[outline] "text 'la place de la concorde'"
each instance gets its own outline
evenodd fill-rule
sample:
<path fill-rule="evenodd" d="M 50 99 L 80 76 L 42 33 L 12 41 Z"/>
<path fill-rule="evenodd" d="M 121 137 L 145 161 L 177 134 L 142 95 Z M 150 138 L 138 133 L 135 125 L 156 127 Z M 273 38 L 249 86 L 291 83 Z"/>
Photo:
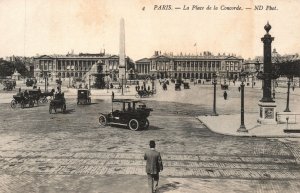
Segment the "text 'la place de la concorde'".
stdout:
<path fill-rule="evenodd" d="M 185 10 L 200 11 L 209 10 L 234 11 L 238 11 L 246 9 L 251 9 L 259 11 L 265 10 L 268 11 L 278 10 L 276 6 L 274 5 L 254 5 L 254 7 L 246 7 L 244 8 L 239 5 L 230 6 L 226 5 L 217 6 L 215 5 L 205 5 L 207 6 L 199 5 L 184 5 L 180 6 L 166 5 L 159 5 L 157 4 L 153 6 L 153 10 L 161 11 L 166 10 Z"/>

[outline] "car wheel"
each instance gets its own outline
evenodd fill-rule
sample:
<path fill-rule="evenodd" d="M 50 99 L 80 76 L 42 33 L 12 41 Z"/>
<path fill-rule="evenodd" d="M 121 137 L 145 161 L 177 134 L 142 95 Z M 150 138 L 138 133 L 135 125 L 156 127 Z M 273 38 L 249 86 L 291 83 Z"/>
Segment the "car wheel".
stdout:
<path fill-rule="evenodd" d="M 140 121 L 140 124 L 143 129 L 148 129 L 149 127 L 149 120 L 148 119 L 144 119 Z"/>
<path fill-rule="evenodd" d="M 139 128 L 139 122 L 135 119 L 131 119 L 128 124 L 129 129 L 130 129 L 134 131 L 138 130 Z"/>
<path fill-rule="evenodd" d="M 105 126 L 107 123 L 107 119 L 105 115 L 101 114 L 100 114 L 99 118 L 99 122 L 100 126 Z"/>
<path fill-rule="evenodd" d="M 11 108 L 16 108 L 17 104 L 18 103 L 14 100 L 12 100 L 11 103 Z"/>

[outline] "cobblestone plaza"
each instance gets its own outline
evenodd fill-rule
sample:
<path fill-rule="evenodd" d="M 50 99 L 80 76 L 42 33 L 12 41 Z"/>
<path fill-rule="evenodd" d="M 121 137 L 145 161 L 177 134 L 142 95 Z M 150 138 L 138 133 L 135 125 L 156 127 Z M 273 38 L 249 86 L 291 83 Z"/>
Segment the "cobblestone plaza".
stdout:
<path fill-rule="evenodd" d="M 104 95 L 98 95 L 92 91 L 92 105 L 76 105 L 76 96 L 69 90 L 65 90 L 67 101 L 67 112 L 63 114 L 59 112 L 55 114 L 48 114 L 48 103 L 32 108 L 22 108 L 11 109 L 8 102 L 14 91 L 10 93 L 1 93 L 2 98 L 0 117 L 1 126 L 0 131 L 0 153 L 1 177 L 0 192 L 59 192 L 145 192 L 147 188 L 146 184 L 145 165 L 143 154 L 148 147 L 148 141 L 154 138 L 157 142 L 157 148 L 161 151 L 165 169 L 161 174 L 161 180 L 159 192 L 204 192 L 223 192 L 225 187 L 228 192 L 298 192 L 300 174 L 299 170 L 300 154 L 299 148 L 300 144 L 299 138 L 279 138 L 245 137 L 229 136 L 213 133 L 195 117 L 211 113 L 211 101 L 212 87 L 208 85 L 196 85 L 187 90 L 177 91 L 177 98 L 165 97 L 169 95 L 174 96 L 172 83 L 165 92 L 158 85 L 158 94 L 152 98 L 145 99 L 148 106 L 154 109 L 149 118 L 150 126 L 149 130 L 133 131 L 126 128 L 109 126 L 105 127 L 99 127 L 97 118 L 99 112 L 109 112 L 111 108 L 110 95 L 105 91 Z M 217 108 L 219 114 L 231 114 L 239 112 L 238 102 L 239 98 L 238 88 L 232 85 L 229 90 L 229 101 L 222 100 L 222 91 L 218 89 Z M 260 95 L 260 87 L 255 88 L 246 87 L 246 95 L 248 99 L 246 106 L 246 112 L 257 112 L 256 102 Z M 279 107 L 284 106 L 285 92 L 278 92 L 277 97 L 282 103 Z M 197 94 L 200 98 L 190 101 L 195 97 L 192 93 Z M 298 90 L 291 96 L 295 99 L 298 94 Z M 290 104 L 294 105 L 297 100 L 292 100 Z"/>

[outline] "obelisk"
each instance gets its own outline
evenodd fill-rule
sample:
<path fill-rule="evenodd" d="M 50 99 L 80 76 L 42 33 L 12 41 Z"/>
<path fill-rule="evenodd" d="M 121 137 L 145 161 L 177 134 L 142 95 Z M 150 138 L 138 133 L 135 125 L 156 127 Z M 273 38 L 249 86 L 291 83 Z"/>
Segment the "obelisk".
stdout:
<path fill-rule="evenodd" d="M 124 22 L 124 18 L 121 18 L 120 23 L 120 37 L 119 41 L 120 45 L 119 46 L 119 76 L 120 84 L 122 80 L 122 87 L 123 85 L 123 84 L 126 79 L 126 68 L 125 51 L 125 31 Z"/>

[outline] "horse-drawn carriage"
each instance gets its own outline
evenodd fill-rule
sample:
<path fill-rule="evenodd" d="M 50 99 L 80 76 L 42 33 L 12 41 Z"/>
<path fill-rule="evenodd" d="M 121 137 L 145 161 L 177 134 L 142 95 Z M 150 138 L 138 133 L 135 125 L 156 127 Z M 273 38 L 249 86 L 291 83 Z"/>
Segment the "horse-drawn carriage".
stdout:
<path fill-rule="evenodd" d="M 2 89 L 5 90 L 10 91 L 14 89 L 16 85 L 16 81 L 14 80 L 4 80 L 3 83 L 4 88 Z"/>
<path fill-rule="evenodd" d="M 151 108 L 147 108 L 145 104 L 140 101 L 136 100 L 124 99 L 113 99 L 112 101 L 112 105 L 115 103 L 121 103 L 122 105 L 121 109 L 119 110 L 113 110 L 113 105 L 112 108 L 112 112 L 105 114 L 101 113 L 98 120 L 99 120 L 99 125 L 104 126 L 108 124 L 122 125 L 126 126 L 130 129 L 135 131 L 139 129 L 147 129 L 149 126 L 149 122 L 148 118 L 152 110 Z"/>
<path fill-rule="evenodd" d="M 228 84 L 221 84 L 221 89 L 224 90 L 228 90 Z"/>
<path fill-rule="evenodd" d="M 29 90 L 28 93 L 31 99 L 33 99 L 34 103 L 34 105 L 35 103 L 38 107 L 40 98 L 41 92 L 42 91 L 35 89 L 31 90 Z"/>
<path fill-rule="evenodd" d="M 54 99 L 50 101 L 49 108 L 49 113 L 52 114 L 53 109 L 56 114 L 57 109 L 61 109 L 61 110 L 64 114 L 66 110 L 66 103 L 64 95 L 64 93 L 57 93 L 56 95 L 55 93 Z"/>
<path fill-rule="evenodd" d="M 36 85 L 36 79 L 30 78 L 26 80 L 26 86 L 28 87 L 32 87 L 35 83 Z"/>
<path fill-rule="evenodd" d="M 34 100 L 31 96 L 26 93 L 25 94 L 21 92 L 22 93 L 19 93 L 15 95 L 13 95 L 13 100 L 11 102 L 11 108 L 16 108 L 19 103 L 21 106 L 21 108 L 25 108 L 27 104 L 30 108 L 34 106 Z"/>
<path fill-rule="evenodd" d="M 54 95 L 55 90 L 53 89 L 52 88 L 51 92 L 43 92 L 45 93 L 41 92 L 40 95 L 39 102 L 42 103 L 47 103 L 48 101 L 48 97 L 50 97 L 52 99 Z"/>
<path fill-rule="evenodd" d="M 142 98 L 151 97 L 154 93 L 155 95 L 155 91 L 153 90 L 146 90 L 142 89 L 144 90 L 138 90 L 136 96 L 135 94 L 136 98 Z"/>

